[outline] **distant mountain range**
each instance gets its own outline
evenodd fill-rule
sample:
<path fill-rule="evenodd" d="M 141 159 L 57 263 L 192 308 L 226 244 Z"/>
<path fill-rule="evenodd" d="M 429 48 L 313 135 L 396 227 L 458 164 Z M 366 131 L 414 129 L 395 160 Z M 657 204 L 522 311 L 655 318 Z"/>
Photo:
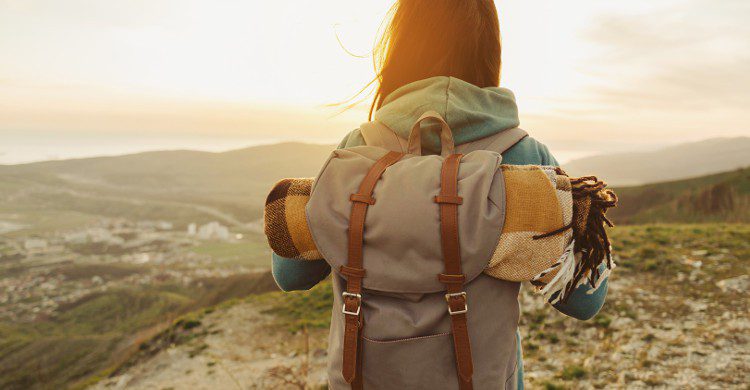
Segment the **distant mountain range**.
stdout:
<path fill-rule="evenodd" d="M 284 177 L 314 177 L 332 149 L 333 145 L 317 145 L 298 143 L 281 143 L 219 153 L 188 151 L 160 151 L 118 156 L 42 162 L 29 164 L 0 166 L 0 220 L 6 215 L 15 215 L 12 222 L 31 225 L 43 224 L 56 230 L 102 217 L 121 217 L 139 220 L 167 219 L 182 227 L 188 223 L 217 220 L 232 226 L 247 226 L 262 217 L 264 199 L 273 183 Z M 662 184 L 619 189 L 622 205 L 611 214 L 622 222 L 709 220 L 745 220 L 747 216 L 748 170 L 738 170 L 723 174 Z M 574 161 L 564 167 L 573 175 L 593 173 L 612 184 L 645 183 L 704 175 L 750 165 L 750 137 L 726 139 L 716 139 L 670 147 L 661 151 L 592 157 Z"/>
<path fill-rule="evenodd" d="M 230 225 L 240 225 L 259 219 L 262 215 L 263 200 L 274 183 L 284 177 L 314 177 L 334 146 L 297 143 L 283 143 L 271 145 L 259 146 L 219 153 L 192 151 L 158 151 L 119 156 L 53 161 L 16 165 L 0 166 L 0 220 L 3 214 L 39 213 L 60 215 L 59 219 L 89 219 L 93 216 L 124 217 L 135 219 L 161 219 L 173 221 L 180 225 L 195 221 L 219 220 Z"/>
<path fill-rule="evenodd" d="M 593 174 L 605 179 L 609 184 L 619 186 L 644 184 L 695 177 L 733 170 L 750 166 L 750 137 L 736 137 L 734 138 L 717 138 L 696 142 L 680 144 L 656 151 L 623 153 L 593 156 L 574 160 L 564 165 L 565 170 L 571 175 L 578 176 Z"/>

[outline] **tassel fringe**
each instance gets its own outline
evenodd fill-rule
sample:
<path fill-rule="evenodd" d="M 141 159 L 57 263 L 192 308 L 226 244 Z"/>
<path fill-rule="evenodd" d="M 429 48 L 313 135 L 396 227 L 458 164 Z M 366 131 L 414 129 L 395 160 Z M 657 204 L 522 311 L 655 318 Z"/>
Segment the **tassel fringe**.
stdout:
<path fill-rule="evenodd" d="M 606 216 L 606 210 L 617 205 L 617 196 L 610 190 L 606 188 L 607 184 L 593 176 L 571 179 L 572 193 L 574 202 L 573 233 L 573 239 L 562 255 L 554 264 L 531 280 L 532 284 L 536 286 L 541 294 L 553 304 L 566 301 L 577 287 L 588 283 L 592 288 L 589 293 L 596 291 L 608 276 L 615 265 L 612 259 L 610 241 L 607 234 L 605 226 L 614 227 L 612 223 Z M 556 272 L 555 276 L 546 284 L 540 280 L 551 272 Z M 603 262 L 607 267 L 603 270 L 598 269 Z M 561 169 L 559 174 L 564 174 Z"/>

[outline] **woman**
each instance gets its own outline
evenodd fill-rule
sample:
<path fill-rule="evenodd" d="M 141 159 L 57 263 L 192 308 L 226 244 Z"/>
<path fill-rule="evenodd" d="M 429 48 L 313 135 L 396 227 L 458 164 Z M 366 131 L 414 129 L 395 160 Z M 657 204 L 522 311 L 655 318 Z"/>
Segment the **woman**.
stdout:
<path fill-rule="evenodd" d="M 370 118 L 384 124 L 403 138 L 407 138 L 411 126 L 422 113 L 432 110 L 440 113 L 450 126 L 456 145 L 471 142 L 519 126 L 518 112 L 513 93 L 507 89 L 499 87 L 501 66 L 501 43 L 497 13 L 493 0 L 400 0 L 392 7 L 390 20 L 376 48 L 377 89 L 370 110 Z M 328 276 L 331 270 L 325 261 L 304 261 L 284 258 L 273 254 L 273 274 L 280 288 L 284 291 L 309 289 Z M 602 306 L 607 290 L 605 284 L 591 294 L 589 285 L 581 285 L 566 302 L 554 305 L 555 309 L 574 318 L 586 320 L 594 316 Z M 510 164 L 559 165 L 546 146 L 528 136 L 503 154 L 503 163 Z M 440 148 L 439 139 L 436 134 L 429 134 L 422 140 L 423 153 L 439 154 Z M 339 148 L 347 148 L 365 144 L 360 130 L 354 130 L 340 143 Z M 523 368 L 521 358 L 520 335 L 516 332 L 518 365 L 516 380 L 518 388 L 523 388 Z"/>

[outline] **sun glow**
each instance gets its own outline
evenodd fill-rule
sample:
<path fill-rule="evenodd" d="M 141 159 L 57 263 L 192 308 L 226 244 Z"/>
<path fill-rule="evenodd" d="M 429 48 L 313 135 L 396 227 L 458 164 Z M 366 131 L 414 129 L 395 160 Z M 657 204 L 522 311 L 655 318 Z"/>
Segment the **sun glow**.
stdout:
<path fill-rule="evenodd" d="M 124 2 L 80 0 L 0 0 L 0 135 L 16 132 L 45 132 L 64 137 L 76 131 L 121 134 L 241 136 L 256 139 L 336 139 L 366 119 L 365 104 L 343 114 L 332 104 L 348 100 L 374 77 L 370 53 L 382 21 L 391 3 L 378 0 L 348 1 L 343 0 L 254 2 L 225 0 L 139 0 Z M 624 3 L 534 0 L 524 2 L 497 0 L 503 37 L 502 85 L 516 92 L 524 126 L 553 147 L 566 148 L 595 134 L 596 138 L 614 140 L 632 147 L 648 136 L 650 141 L 671 142 L 705 137 L 703 129 L 721 123 L 721 135 L 747 134 L 747 113 L 739 102 L 748 96 L 734 87 L 749 83 L 745 74 L 750 30 L 738 15 L 748 8 L 747 3 L 732 1 L 719 5 L 701 0 L 640 0 Z M 679 58 L 686 54 L 700 62 L 701 75 Z M 699 117 L 688 109 L 718 102 L 732 103 L 705 109 Z M 699 97 L 709 93 L 724 94 L 707 103 Z M 635 111 L 642 122 L 638 127 L 629 125 Z M 299 126 L 300 118 L 311 119 L 315 126 Z"/>

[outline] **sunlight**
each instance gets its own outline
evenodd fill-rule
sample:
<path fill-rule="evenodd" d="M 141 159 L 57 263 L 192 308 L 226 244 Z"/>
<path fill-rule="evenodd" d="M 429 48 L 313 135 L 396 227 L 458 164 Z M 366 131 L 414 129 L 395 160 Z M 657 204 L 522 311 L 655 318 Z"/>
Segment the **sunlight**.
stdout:
<path fill-rule="evenodd" d="M 290 140 L 317 137 L 322 140 L 339 138 L 366 119 L 368 95 L 354 95 L 374 77 L 371 52 L 378 31 L 391 2 L 330 0 L 314 2 L 279 1 L 275 2 L 142 0 L 119 3 L 72 0 L 64 3 L 48 0 L 0 0 L 0 132 L 38 131 L 42 132 L 93 131 L 115 134 L 149 131 L 152 135 L 179 134 L 231 136 L 267 139 L 271 129 L 259 125 L 274 122 Z M 568 154 L 577 141 L 595 135 L 599 139 L 616 140 L 622 149 L 641 147 L 644 138 L 662 145 L 681 139 L 701 139 L 706 126 L 718 128 L 716 135 L 746 135 L 747 111 L 741 102 L 746 97 L 733 86 L 747 82 L 743 72 L 750 34 L 740 18 L 742 5 L 725 4 L 708 7 L 679 0 L 635 1 L 625 4 L 576 0 L 564 3 L 542 0 L 520 2 L 497 0 L 503 38 L 502 84 L 515 92 L 523 124 L 540 139 Z M 297 129 L 286 112 L 314 115 L 317 130 Z M 341 115 L 341 106 L 330 106 L 354 98 L 364 104 Z M 688 55 L 700 63 L 694 68 L 681 63 L 679 59 Z M 628 124 L 636 110 L 643 124 L 632 129 Z M 704 107 L 702 115 L 692 115 L 692 107 Z M 260 118 L 258 112 L 266 112 L 269 118 Z"/>

